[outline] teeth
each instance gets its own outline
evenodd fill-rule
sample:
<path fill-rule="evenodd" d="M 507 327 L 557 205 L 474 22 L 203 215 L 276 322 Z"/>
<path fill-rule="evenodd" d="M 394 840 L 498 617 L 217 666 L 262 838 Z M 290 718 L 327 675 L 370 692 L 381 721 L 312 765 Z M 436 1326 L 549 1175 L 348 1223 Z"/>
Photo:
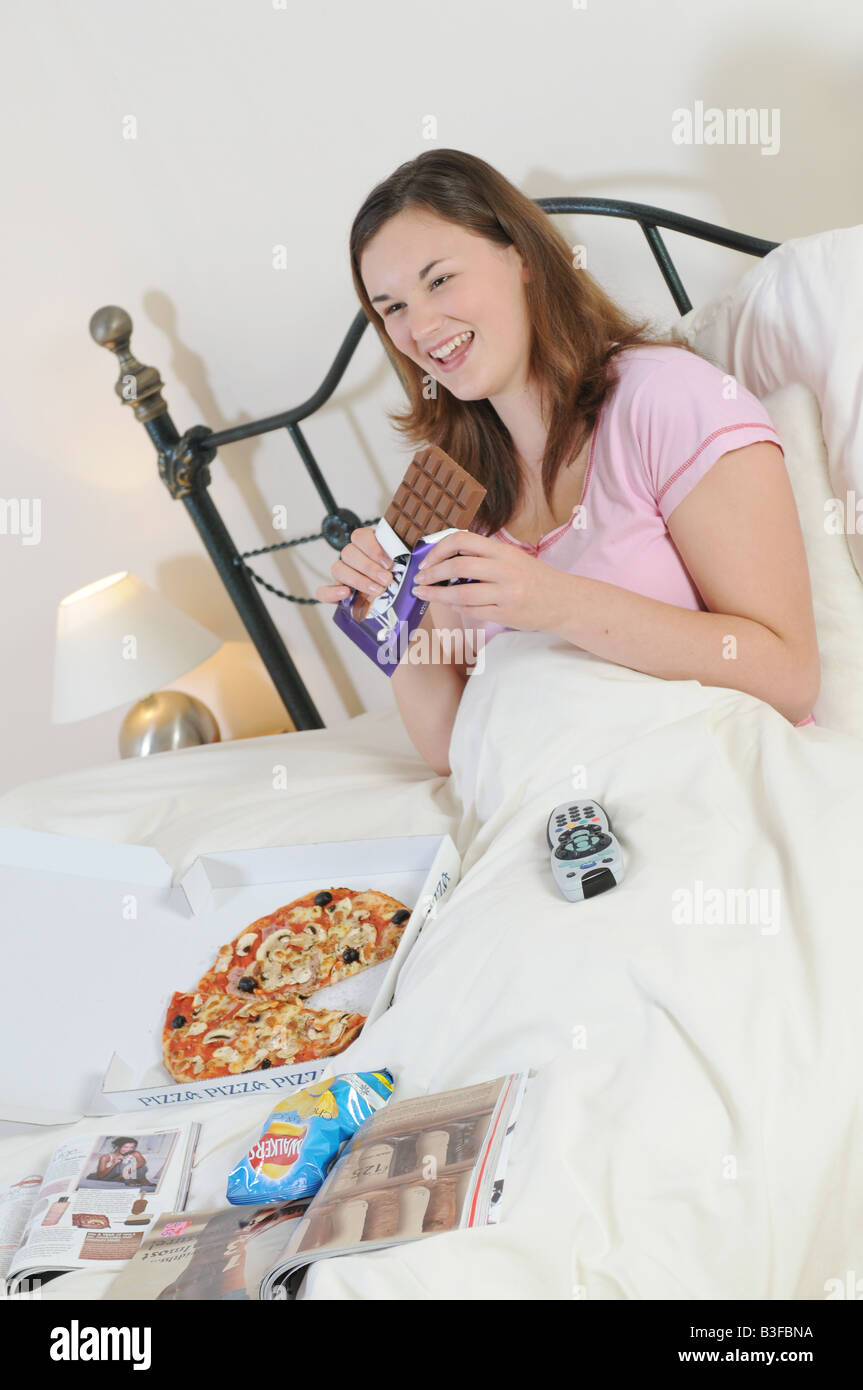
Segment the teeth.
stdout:
<path fill-rule="evenodd" d="M 437 359 L 444 360 L 450 356 L 461 345 L 473 336 L 473 331 L 468 331 L 458 335 L 441 349 L 436 349 L 429 354 Z"/>

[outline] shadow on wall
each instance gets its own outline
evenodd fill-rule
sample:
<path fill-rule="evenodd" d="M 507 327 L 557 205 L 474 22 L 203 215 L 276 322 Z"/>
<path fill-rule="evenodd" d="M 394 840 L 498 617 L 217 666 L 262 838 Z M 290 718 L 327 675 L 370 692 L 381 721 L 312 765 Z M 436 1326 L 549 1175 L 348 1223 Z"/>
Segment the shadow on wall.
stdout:
<path fill-rule="evenodd" d="M 255 461 L 264 435 L 227 445 L 210 468 L 215 481 L 219 469 L 241 496 L 249 519 L 244 523 L 241 512 L 232 516 L 222 498 L 216 502 L 240 552 L 319 531 L 325 512 L 291 439 L 283 441 L 290 484 L 286 496 L 264 497 L 256 476 Z M 206 360 L 181 341 L 177 308 L 163 291 L 150 290 L 141 297 L 146 319 L 163 332 L 172 345 L 172 355 L 167 362 L 153 362 L 165 382 L 162 394 L 172 412 L 172 382 L 186 388 L 199 412 L 195 422 L 174 422 L 181 431 L 190 423 L 203 423 L 216 432 L 250 423 L 254 417 L 244 410 L 231 419 L 224 415 L 210 385 Z M 333 604 L 293 605 L 263 591 L 264 600 L 295 662 L 285 612 L 304 622 L 349 718 L 364 712 L 365 706 L 342 660 L 344 653 L 332 623 Z M 393 374 L 383 355 L 372 371 L 350 389 L 343 383 L 335 398 L 311 419 L 335 409 L 344 413 L 357 442 L 357 452 L 370 467 L 379 498 L 338 495 L 337 501 L 363 518 L 378 514 L 380 498 L 387 500 L 396 482 L 387 482 L 351 411 L 352 403 L 380 390 Z M 289 593 L 312 597 L 318 584 L 330 581 L 330 567 L 338 553 L 323 540 L 303 546 L 303 564 L 298 564 L 290 548 L 257 561 L 257 570 L 264 578 Z M 184 583 L 180 591 L 191 614 L 214 628 L 205 615 L 217 589 L 236 624 L 234 630 L 245 637 L 245 630 L 213 565 L 203 556 L 211 579 L 200 578 L 194 603 L 190 587 Z M 283 536 L 272 528 L 272 506 L 296 498 L 297 521 Z M 307 392 L 287 392 L 283 384 L 274 384 L 273 399 L 260 415 L 274 414 L 301 403 Z M 358 306 L 346 301 L 345 322 L 316 372 L 313 389 L 321 382 Z M 325 457 L 318 458 L 324 475 L 333 487 L 338 487 Z M 366 341 L 358 349 L 347 372 L 349 378 Z"/>

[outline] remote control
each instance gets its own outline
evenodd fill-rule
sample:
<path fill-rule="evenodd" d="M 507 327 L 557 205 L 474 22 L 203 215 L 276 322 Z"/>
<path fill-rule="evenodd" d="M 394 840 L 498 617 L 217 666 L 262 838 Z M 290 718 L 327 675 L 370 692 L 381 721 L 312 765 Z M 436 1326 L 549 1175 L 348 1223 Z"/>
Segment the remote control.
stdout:
<path fill-rule="evenodd" d="M 561 835 L 573 825 L 584 823 L 598 824 L 600 829 L 608 833 L 611 829 L 610 822 L 602 807 L 591 799 L 560 804 L 550 814 L 547 826 L 547 840 L 550 849 L 554 849 Z"/>
<path fill-rule="evenodd" d="M 611 831 L 609 819 L 603 809 L 592 799 L 558 805 L 550 814 L 547 825 L 547 839 L 551 855 L 552 873 L 563 895 L 570 901 L 580 901 L 597 895 L 617 885 L 625 874 L 621 848 Z"/>

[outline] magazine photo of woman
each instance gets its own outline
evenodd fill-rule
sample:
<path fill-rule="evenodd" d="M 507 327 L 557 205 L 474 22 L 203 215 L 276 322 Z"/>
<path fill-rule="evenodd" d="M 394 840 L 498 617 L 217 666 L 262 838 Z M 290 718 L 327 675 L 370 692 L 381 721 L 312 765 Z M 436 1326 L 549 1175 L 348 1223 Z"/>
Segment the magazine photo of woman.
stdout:
<path fill-rule="evenodd" d="M 129 1134 L 118 1134 L 101 1140 L 104 1149 L 91 1156 L 81 1181 L 81 1187 L 144 1187 L 156 1189 L 167 1155 L 150 1155 L 150 1162 L 156 1162 L 158 1172 L 150 1173 L 146 1155 L 140 1151 L 139 1144 L 144 1147 L 154 1139 L 149 1135 L 144 1142 Z"/>
<path fill-rule="evenodd" d="M 137 1149 L 137 1139 L 125 1136 L 117 1136 L 110 1141 L 113 1152 L 104 1153 L 99 1156 L 94 1170 L 87 1174 L 87 1182 L 114 1183 L 136 1188 L 149 1187 L 155 1188 L 157 1184 L 148 1178 L 146 1157 Z"/>

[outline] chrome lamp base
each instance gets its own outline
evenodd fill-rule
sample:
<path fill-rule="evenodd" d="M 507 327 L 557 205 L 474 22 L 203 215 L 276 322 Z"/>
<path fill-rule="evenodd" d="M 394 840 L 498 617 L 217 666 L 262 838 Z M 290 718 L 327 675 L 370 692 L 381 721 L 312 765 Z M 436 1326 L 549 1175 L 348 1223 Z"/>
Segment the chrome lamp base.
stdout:
<path fill-rule="evenodd" d="M 139 701 L 127 714 L 120 728 L 118 743 L 121 758 L 142 756 L 220 741 L 220 731 L 216 720 L 209 708 L 199 699 L 177 691 L 165 690 L 156 692 Z"/>

